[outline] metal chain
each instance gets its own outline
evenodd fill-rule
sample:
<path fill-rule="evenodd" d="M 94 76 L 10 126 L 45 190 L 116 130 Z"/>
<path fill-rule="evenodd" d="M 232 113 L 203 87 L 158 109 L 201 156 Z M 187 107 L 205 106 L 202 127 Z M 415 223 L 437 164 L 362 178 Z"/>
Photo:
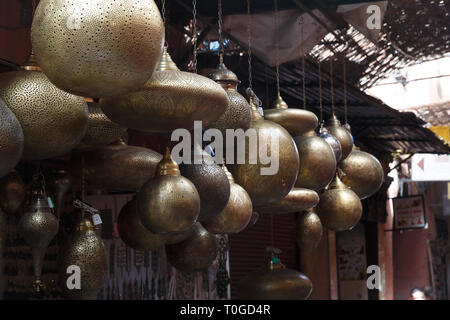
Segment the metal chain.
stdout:
<path fill-rule="evenodd" d="M 222 7 L 222 0 L 218 0 L 218 27 L 219 39 L 219 43 L 220 50 L 219 52 L 220 62 L 222 65 L 223 61 L 224 49 L 222 37 L 222 31 L 223 19 L 222 14 L 223 16 Z"/>
<path fill-rule="evenodd" d="M 318 62 L 318 73 L 319 91 L 319 96 L 320 114 L 320 124 L 322 124 L 323 120 L 323 105 L 322 88 L 322 81 L 321 68 L 321 64 L 319 60 Z"/>
<path fill-rule="evenodd" d="M 334 58 L 330 57 L 330 87 L 331 93 L 330 91 L 331 99 L 331 109 L 332 115 L 335 115 L 334 95 L 334 84 L 333 67 L 333 59 Z"/>
<path fill-rule="evenodd" d="M 347 79 L 346 60 L 346 56 L 344 55 L 343 67 L 344 93 L 344 106 L 345 120 L 345 124 L 348 124 L 348 111 L 347 92 Z"/>
<path fill-rule="evenodd" d="M 193 65 L 194 73 L 197 73 L 197 7 L 197 0 L 193 0 L 192 2 L 193 8 L 193 38 L 192 40 L 194 49 L 193 56 Z"/>
<path fill-rule="evenodd" d="M 166 0 L 161 0 L 161 12 L 164 26 L 165 32 L 165 47 L 169 46 L 168 45 L 168 40 L 167 36 L 168 32 L 167 27 L 168 25 L 166 19 Z"/>
<path fill-rule="evenodd" d="M 280 74 L 279 69 L 280 65 L 279 56 L 279 50 L 278 29 L 278 1 L 274 0 L 274 15 L 275 35 L 275 41 L 276 61 L 276 74 L 277 94 L 279 98 L 280 96 Z"/>
<path fill-rule="evenodd" d="M 248 68 L 249 84 L 249 88 L 252 92 L 252 81 L 253 83 L 252 74 L 252 61 L 251 36 L 252 21 L 251 16 L 251 0 L 247 0 L 247 9 L 248 23 L 247 27 L 248 39 Z"/>

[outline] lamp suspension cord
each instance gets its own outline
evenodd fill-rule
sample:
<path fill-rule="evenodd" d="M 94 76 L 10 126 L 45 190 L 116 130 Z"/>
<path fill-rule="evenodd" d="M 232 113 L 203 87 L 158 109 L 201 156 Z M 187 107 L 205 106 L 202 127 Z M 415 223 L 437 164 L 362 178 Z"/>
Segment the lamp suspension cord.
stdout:
<path fill-rule="evenodd" d="M 302 73 L 302 87 L 303 105 L 303 109 L 306 110 L 307 109 L 306 104 L 306 96 L 305 69 L 305 61 L 303 45 L 304 39 L 304 29 L 303 18 L 302 16 L 300 21 L 301 25 L 301 53 Z"/>
<path fill-rule="evenodd" d="M 192 2 L 193 8 L 193 38 L 192 40 L 194 49 L 193 54 L 193 67 L 194 73 L 197 73 L 197 7 L 197 0 L 193 0 Z"/>
<path fill-rule="evenodd" d="M 81 195 L 80 197 L 82 202 L 86 201 L 85 200 L 85 159 L 84 155 L 85 154 L 81 155 Z M 82 220 L 85 216 L 85 213 L 83 209 L 81 212 L 81 214 Z"/>
<path fill-rule="evenodd" d="M 166 49 L 168 47 L 167 34 L 168 34 L 166 16 L 166 0 L 161 0 L 161 13 L 164 26 L 165 32 L 165 45 Z"/>
<path fill-rule="evenodd" d="M 343 67 L 344 93 L 344 106 L 345 120 L 345 124 L 348 124 L 348 111 L 347 92 L 347 79 L 346 60 L 346 56 L 344 55 Z"/>
<path fill-rule="evenodd" d="M 276 77 L 277 93 L 277 97 L 280 98 L 280 79 L 279 64 L 280 66 L 279 57 L 279 50 L 278 29 L 278 1 L 274 0 L 274 12 L 275 40 L 276 61 Z"/>
<path fill-rule="evenodd" d="M 318 73 L 319 91 L 319 96 L 320 114 L 320 123 L 322 126 L 323 122 L 323 106 L 322 87 L 322 80 L 321 67 L 321 63 L 322 62 L 318 61 Z"/>
<path fill-rule="evenodd" d="M 331 108 L 332 116 L 336 115 L 335 114 L 334 94 L 334 84 L 333 67 L 333 57 L 330 57 L 330 86 L 331 104 Z"/>
<path fill-rule="evenodd" d="M 251 12 L 251 0 L 247 0 L 247 10 L 248 22 L 247 27 L 248 39 L 248 71 L 249 83 L 248 87 L 251 92 L 253 89 L 252 84 L 253 80 L 252 75 L 252 54 L 251 39 L 252 41 L 251 34 L 252 23 Z"/>
<path fill-rule="evenodd" d="M 222 5 L 222 0 L 218 0 L 218 23 L 219 43 L 219 60 L 220 64 L 223 64 L 224 49 L 222 35 L 223 16 Z"/>

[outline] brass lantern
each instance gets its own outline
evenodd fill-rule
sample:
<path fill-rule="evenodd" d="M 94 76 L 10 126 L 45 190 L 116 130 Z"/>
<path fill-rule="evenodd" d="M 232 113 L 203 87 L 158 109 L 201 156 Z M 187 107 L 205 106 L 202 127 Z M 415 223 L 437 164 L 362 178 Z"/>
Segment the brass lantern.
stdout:
<path fill-rule="evenodd" d="M 19 174 L 14 170 L 4 177 L 0 179 L 0 208 L 7 214 L 11 215 L 16 214 L 24 203 L 27 191 L 24 183 Z"/>
<path fill-rule="evenodd" d="M 100 147 L 84 152 L 85 164 L 84 168 L 85 178 L 90 187 L 96 188 L 113 192 L 137 192 L 142 186 L 146 182 L 155 176 L 156 168 L 158 164 L 162 159 L 162 155 L 150 149 L 139 147 L 126 145 L 122 140 L 116 144 L 107 146 Z"/>
<path fill-rule="evenodd" d="M 340 143 L 338 139 L 334 136 L 329 133 L 326 128 L 321 128 L 320 132 L 319 137 L 323 139 L 329 144 L 333 151 L 335 155 L 336 161 L 338 162 L 341 160 L 342 156 L 342 148 Z"/>
<path fill-rule="evenodd" d="M 203 271 L 209 268 L 217 257 L 218 249 L 218 242 L 216 236 L 208 232 L 200 223 L 196 223 L 192 235 L 182 242 L 166 246 L 166 252 L 169 263 L 179 270 L 188 273 Z"/>
<path fill-rule="evenodd" d="M 120 212 L 117 223 L 119 234 L 124 243 L 133 249 L 142 251 L 155 250 L 165 245 L 168 236 L 153 233 L 146 229 L 141 222 L 137 212 L 136 199 L 133 199 L 124 206 Z"/>
<path fill-rule="evenodd" d="M 109 119 L 125 127 L 147 132 L 171 132 L 180 128 L 193 129 L 195 120 L 202 121 L 205 128 L 218 119 L 225 111 L 228 105 L 228 98 L 226 93 L 220 85 L 209 79 L 197 74 L 180 71 L 171 59 L 165 47 L 164 51 L 157 69 L 150 80 L 144 86 L 124 95 L 118 95 L 101 99 L 100 106 Z"/>
<path fill-rule="evenodd" d="M 97 103 L 91 102 L 87 102 L 89 115 L 88 122 L 87 130 L 85 135 L 78 148 L 81 149 L 87 148 L 91 148 L 108 145 L 118 141 L 126 133 L 126 129 L 108 119 L 102 111 Z"/>
<path fill-rule="evenodd" d="M 230 196 L 226 206 L 222 212 L 218 215 L 203 222 L 203 226 L 210 232 L 214 234 L 232 234 L 239 233 L 247 227 L 252 217 L 253 207 L 250 197 L 246 191 L 242 187 L 235 183 L 232 175 L 227 169 L 225 165 L 221 166 L 227 175 L 230 183 Z"/>
<path fill-rule="evenodd" d="M 295 228 L 296 234 L 296 240 L 299 247 L 303 250 L 308 252 L 313 250 L 318 247 L 323 233 L 323 227 L 320 219 L 318 215 L 316 214 L 315 209 L 309 209 L 301 213 L 297 219 Z"/>
<path fill-rule="evenodd" d="M 340 162 L 339 167 L 342 170 L 343 174 L 341 178 L 344 183 L 349 187 L 362 199 L 369 197 L 379 190 L 383 183 L 384 179 L 384 171 L 378 159 L 366 152 L 360 151 L 355 148 L 346 159 Z"/>
<path fill-rule="evenodd" d="M 286 129 L 291 135 L 293 137 L 299 136 L 313 130 L 317 127 L 318 123 L 318 119 L 316 115 L 310 111 L 299 109 L 292 108 L 288 108 L 287 103 L 279 95 L 272 105 L 272 109 L 264 110 L 264 119 L 272 121 L 280 125 Z"/>
<path fill-rule="evenodd" d="M 342 126 L 340 122 L 334 113 L 331 118 L 326 122 L 326 128 L 329 133 L 337 138 L 341 145 L 341 149 L 342 153 L 341 160 L 345 159 L 351 152 L 353 148 L 353 137 L 349 130 Z"/>
<path fill-rule="evenodd" d="M 250 128 L 256 132 L 255 138 L 258 141 L 248 141 L 251 139 L 244 139 L 237 143 L 245 143 L 245 164 L 239 164 L 237 160 L 229 168 L 237 184 L 241 186 L 248 192 L 255 207 L 260 206 L 277 201 L 285 197 L 290 191 L 294 185 L 297 178 L 299 163 L 299 157 L 296 145 L 288 132 L 281 126 L 271 121 L 264 120 L 252 100 L 250 104 L 252 111 L 252 119 Z M 270 164 L 262 164 L 260 154 L 262 150 L 266 154 L 275 155 L 278 159 L 278 167 L 276 172 L 268 172 L 275 168 L 270 168 Z M 253 145 L 258 146 L 255 148 L 256 154 L 252 154 Z M 252 157 L 255 161 L 251 164 Z M 264 174 L 264 170 L 269 171 Z"/>
<path fill-rule="evenodd" d="M 194 151 L 191 160 L 191 164 L 182 163 L 179 167 L 181 175 L 189 179 L 195 186 L 199 194 L 201 207 L 199 216 L 197 221 L 202 222 L 217 216 L 227 205 L 230 195 L 230 184 L 226 174 L 219 165 L 217 165 L 212 157 L 201 148 L 201 146 L 196 144 L 193 149 Z M 199 164 L 195 164 L 195 159 L 196 157 L 200 158 Z"/>
<path fill-rule="evenodd" d="M 310 295 L 312 291 L 312 284 L 309 278 L 302 273 L 295 270 L 286 268 L 275 256 L 271 262 L 266 264 L 258 270 L 256 270 L 240 280 L 238 284 L 238 293 L 239 299 L 246 300 L 306 300 Z"/>
<path fill-rule="evenodd" d="M 317 192 L 309 189 L 301 188 L 293 188 L 286 197 L 273 203 L 268 204 L 268 205 L 256 208 L 259 213 L 263 213 L 286 214 L 293 213 L 305 210 L 313 207 L 317 205 L 319 201 L 319 196 Z"/>
<path fill-rule="evenodd" d="M 24 137 L 21 125 L 14 114 L 6 105 L 0 97 L 0 177 L 4 176 L 16 166 L 20 160 L 22 156 L 24 145 Z"/>
<path fill-rule="evenodd" d="M 31 30 L 31 40 L 37 56 L 38 61 L 47 77 L 60 89 L 81 96 L 86 96 L 96 98 L 126 93 L 142 87 L 151 76 L 160 57 L 164 38 L 164 29 L 161 16 L 157 6 L 153 0 L 80 1 L 76 0 L 41 0 L 35 12 Z"/>
<path fill-rule="evenodd" d="M 209 78 L 221 85 L 228 95 L 228 105 L 226 110 L 210 127 L 219 129 L 225 137 L 226 129 L 241 129 L 245 131 L 249 128 L 251 119 L 251 112 L 247 100 L 236 90 L 240 82 L 235 73 L 231 71 L 221 62 L 218 67 L 208 75 Z"/>
<path fill-rule="evenodd" d="M 106 251 L 103 241 L 95 232 L 92 222 L 88 219 L 84 217 L 84 212 L 82 216 L 75 225 L 73 229 L 66 237 L 59 250 L 58 259 L 58 276 L 59 286 L 63 294 L 67 299 L 74 300 L 94 300 L 103 286 L 107 276 L 108 267 Z M 76 277 L 72 277 L 78 273 L 80 282 L 78 288 Z"/>
<path fill-rule="evenodd" d="M 311 131 L 301 136 L 295 137 L 294 140 L 299 151 L 300 161 L 300 167 L 298 173 L 298 177 L 295 186 L 299 188 L 307 188 L 313 190 L 318 191 L 326 187 L 330 183 L 334 176 L 336 171 L 336 160 L 333 151 L 328 143 L 324 140 L 316 135 L 315 131 Z"/>
<path fill-rule="evenodd" d="M 83 98 L 65 92 L 54 86 L 36 64 L 33 53 L 31 55 L 20 71 L 13 71 L 0 74 L 0 96 L 15 115 L 23 130 L 24 142 L 23 159 L 28 160 L 39 160 L 62 156 L 77 146 L 83 138 L 87 129 L 88 113 L 87 105 Z"/>
<path fill-rule="evenodd" d="M 318 214 L 323 225 L 327 228 L 334 231 L 340 231 L 351 230 L 359 221 L 361 217 L 363 208 L 360 200 L 356 193 L 352 191 L 349 187 L 344 184 L 337 174 L 326 190 L 320 196 L 320 201 L 316 208 L 317 214 Z"/>
<path fill-rule="evenodd" d="M 49 207 L 45 193 L 41 191 L 35 191 L 33 194 L 33 199 L 30 207 L 26 213 L 21 218 L 18 225 L 19 232 L 24 238 L 26 243 L 31 249 L 32 254 L 35 280 L 33 285 L 37 293 L 42 290 L 43 285 L 41 279 L 43 261 L 47 247 L 58 232 L 59 226 L 59 222 L 52 212 L 51 208 Z"/>
<path fill-rule="evenodd" d="M 137 203 L 138 211 L 142 224 L 153 233 L 166 233 L 186 231 L 195 223 L 199 215 L 200 209 L 200 197 L 193 183 L 188 179 L 181 176 L 177 163 L 173 160 L 168 147 L 166 153 L 162 161 L 158 164 L 156 177 L 145 183 L 137 194 Z"/>

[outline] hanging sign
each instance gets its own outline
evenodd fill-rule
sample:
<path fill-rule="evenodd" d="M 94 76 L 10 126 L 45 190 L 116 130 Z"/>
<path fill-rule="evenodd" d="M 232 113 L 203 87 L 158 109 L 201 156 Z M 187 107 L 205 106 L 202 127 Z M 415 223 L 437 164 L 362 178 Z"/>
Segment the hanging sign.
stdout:
<path fill-rule="evenodd" d="M 423 154 L 415 154 L 411 159 L 411 181 L 450 181 L 450 155 Z"/>
<path fill-rule="evenodd" d="M 426 225 L 426 219 L 424 205 L 424 200 L 423 195 L 416 195 L 412 196 L 393 198 L 394 220 L 394 230 L 417 229 L 424 228 Z"/>

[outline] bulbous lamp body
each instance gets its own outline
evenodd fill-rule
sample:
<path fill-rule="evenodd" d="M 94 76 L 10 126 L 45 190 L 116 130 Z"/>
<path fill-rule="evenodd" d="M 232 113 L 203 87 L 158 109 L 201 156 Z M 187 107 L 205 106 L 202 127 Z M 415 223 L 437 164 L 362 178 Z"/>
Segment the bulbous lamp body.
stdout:
<path fill-rule="evenodd" d="M 319 244 L 322 237 L 323 231 L 323 227 L 320 219 L 318 215 L 316 214 L 314 208 L 306 211 L 301 212 L 296 222 L 296 228 L 295 226 L 296 234 L 296 240 L 299 247 L 303 250 L 308 252 L 313 250 L 317 248 Z"/>
<path fill-rule="evenodd" d="M 309 189 L 301 188 L 293 188 L 286 197 L 280 200 L 265 206 L 259 207 L 255 209 L 260 213 L 286 214 L 293 213 L 305 210 L 313 207 L 317 205 L 319 201 L 319 196 L 317 192 Z"/>
<path fill-rule="evenodd" d="M 353 137 L 349 130 L 342 126 L 339 121 L 334 114 L 326 123 L 326 128 L 328 132 L 332 135 L 337 138 L 341 145 L 341 149 L 342 153 L 341 160 L 345 159 L 351 152 L 353 148 L 354 140 L 353 142 Z"/>
<path fill-rule="evenodd" d="M 24 137 L 21 125 L 14 114 L 6 105 L 0 97 L 0 178 L 8 174 L 19 162 L 22 156 L 24 145 Z"/>

